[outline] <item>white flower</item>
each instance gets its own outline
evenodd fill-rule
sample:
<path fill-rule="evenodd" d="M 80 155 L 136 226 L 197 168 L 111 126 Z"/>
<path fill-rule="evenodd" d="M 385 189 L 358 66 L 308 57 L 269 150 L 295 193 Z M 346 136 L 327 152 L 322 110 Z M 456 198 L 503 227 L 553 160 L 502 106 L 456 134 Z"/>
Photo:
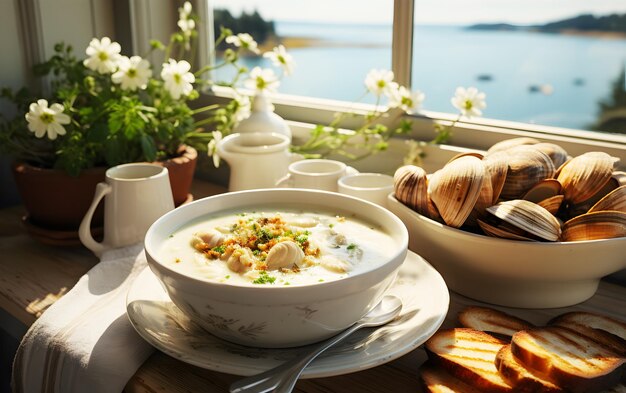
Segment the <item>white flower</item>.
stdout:
<path fill-rule="evenodd" d="M 383 94 L 390 95 L 393 90 L 398 87 L 394 81 L 393 83 L 394 75 L 392 71 L 384 70 L 372 69 L 367 75 L 365 79 L 365 84 L 368 90 L 373 93 L 379 96 Z"/>
<path fill-rule="evenodd" d="M 185 35 L 190 35 L 192 30 L 195 28 L 195 21 L 192 19 L 182 19 L 178 20 L 177 24 L 181 30 Z"/>
<path fill-rule="evenodd" d="M 93 38 L 86 50 L 86 54 L 90 57 L 83 61 L 84 66 L 101 74 L 110 73 L 114 72 L 117 66 L 117 62 L 120 56 L 121 46 L 116 42 L 112 42 L 109 37 L 104 37 L 100 40 Z"/>
<path fill-rule="evenodd" d="M 417 90 L 413 92 L 401 85 L 398 89 L 395 89 L 391 92 L 389 106 L 392 107 L 398 107 L 407 112 L 412 112 L 416 110 L 420 107 L 424 100 L 425 96 L 421 91 Z"/>
<path fill-rule="evenodd" d="M 274 47 L 272 52 L 268 52 L 264 53 L 263 57 L 269 58 L 276 67 L 281 67 L 286 75 L 290 75 L 292 73 L 295 63 L 292 56 L 288 53 L 283 45 L 279 45 L 278 47 Z"/>
<path fill-rule="evenodd" d="M 249 89 L 255 89 L 259 91 L 265 91 L 275 92 L 278 87 L 280 83 L 277 77 L 272 69 L 268 68 L 262 69 L 259 67 L 254 67 L 250 73 L 248 79 L 244 82 L 244 86 Z"/>
<path fill-rule="evenodd" d="M 192 4 L 188 1 L 184 3 L 183 7 L 179 8 L 179 19 L 177 23 L 182 32 L 187 36 L 191 35 L 191 31 L 195 28 L 195 22 L 190 16 L 192 9 Z"/>
<path fill-rule="evenodd" d="M 458 87 L 456 90 L 455 95 L 451 100 L 452 105 L 458 109 L 459 109 L 462 115 L 469 117 L 482 115 L 482 109 L 486 108 L 485 97 L 486 99 L 485 93 L 479 91 L 473 87 L 466 89 L 462 87 Z"/>
<path fill-rule="evenodd" d="M 217 144 L 222 138 L 222 133 L 219 131 L 212 131 L 212 135 L 213 139 L 208 143 L 207 149 L 207 153 L 209 157 L 212 157 L 213 161 L 215 167 L 218 168 L 220 163 L 220 158 L 218 154 L 217 153 Z"/>
<path fill-rule="evenodd" d="M 192 11 L 192 6 L 190 2 L 188 1 L 186 1 L 182 7 L 178 9 L 179 13 L 179 19 L 188 19 Z"/>
<path fill-rule="evenodd" d="M 30 131 L 34 132 L 37 138 L 41 138 L 47 133 L 49 139 L 54 141 L 57 137 L 57 135 L 66 135 L 66 130 L 61 124 L 70 124 L 70 118 L 67 114 L 63 114 L 64 108 L 61 104 L 56 103 L 49 107 L 48 106 L 48 101 L 44 99 L 39 99 L 36 103 L 32 103 L 29 107 L 29 111 L 25 116 L 28 123 L 28 127 Z"/>
<path fill-rule="evenodd" d="M 225 39 L 226 43 L 235 45 L 236 47 L 240 47 L 243 49 L 247 49 L 252 52 L 258 54 L 260 53 L 257 42 L 253 38 L 250 34 L 246 33 L 240 33 L 240 34 L 229 36 Z"/>
<path fill-rule="evenodd" d="M 139 56 L 133 56 L 130 58 L 122 55 L 118 63 L 118 71 L 112 75 L 112 81 L 117 84 L 121 84 L 121 88 L 124 90 L 130 90 L 134 91 L 138 88 L 145 89 L 149 79 L 152 75 L 152 71 L 150 68 L 150 64 L 147 60 L 143 59 Z"/>
<path fill-rule="evenodd" d="M 189 71 L 191 67 L 187 61 L 183 60 L 178 62 L 173 59 L 169 59 L 169 63 L 164 63 L 161 76 L 164 81 L 164 85 L 166 89 L 174 99 L 179 99 L 183 95 L 189 95 L 193 89 L 192 83 L 195 82 L 195 76 Z"/>
<path fill-rule="evenodd" d="M 235 120 L 235 122 L 239 122 L 249 117 L 251 112 L 251 105 L 250 98 L 247 96 L 241 95 L 235 92 L 233 99 L 236 101 L 237 105 L 236 109 L 233 115 Z"/>

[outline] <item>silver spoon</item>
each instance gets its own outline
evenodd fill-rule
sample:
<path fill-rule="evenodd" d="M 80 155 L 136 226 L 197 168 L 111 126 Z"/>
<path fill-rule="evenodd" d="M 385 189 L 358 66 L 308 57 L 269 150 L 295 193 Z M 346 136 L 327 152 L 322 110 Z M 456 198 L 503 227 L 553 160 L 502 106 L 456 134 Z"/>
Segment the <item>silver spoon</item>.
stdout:
<path fill-rule="evenodd" d="M 246 392 L 249 393 L 259 393 L 272 391 L 279 393 L 287 393 L 292 391 L 299 377 L 303 371 L 318 355 L 356 331 L 364 327 L 371 327 L 383 325 L 391 321 L 400 313 L 402 306 L 401 300 L 397 296 L 387 295 L 371 310 L 367 314 L 354 324 L 342 332 L 320 343 L 299 357 L 262 373 L 239 380 L 230 385 L 229 392 L 234 393 Z"/>

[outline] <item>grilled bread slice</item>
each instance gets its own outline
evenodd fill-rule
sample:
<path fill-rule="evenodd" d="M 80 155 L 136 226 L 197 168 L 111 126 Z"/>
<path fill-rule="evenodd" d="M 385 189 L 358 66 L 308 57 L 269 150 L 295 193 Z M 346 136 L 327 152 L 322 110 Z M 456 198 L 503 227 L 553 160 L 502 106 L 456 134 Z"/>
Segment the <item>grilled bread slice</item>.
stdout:
<path fill-rule="evenodd" d="M 522 365 L 518 361 L 512 354 L 510 345 L 505 345 L 498 352 L 495 359 L 495 364 L 499 372 L 508 383 L 515 387 L 516 392 L 556 393 L 563 392 L 561 388 L 551 382 L 544 379 L 534 374 Z"/>
<path fill-rule="evenodd" d="M 442 369 L 427 363 L 420 368 L 420 377 L 423 387 L 424 392 L 437 393 L 479 393 L 481 392 L 451 375 Z"/>
<path fill-rule="evenodd" d="M 502 335 L 510 337 L 518 331 L 528 329 L 535 327 L 534 325 L 527 321 L 497 310 L 485 307 L 469 306 L 459 313 L 458 318 L 460 323 L 465 327 Z"/>
<path fill-rule="evenodd" d="M 512 392 L 514 388 L 501 377 L 495 365 L 495 359 L 497 352 L 507 343 L 484 332 L 466 328 L 443 329 L 436 333 L 425 343 L 425 347 L 432 362 L 444 368 L 452 375 L 482 392 Z"/>
<path fill-rule="evenodd" d="M 556 325 L 569 328 L 605 345 L 612 349 L 622 356 L 626 356 L 626 323 L 610 317 L 592 313 L 584 312 L 570 312 L 559 316 L 550 321 L 549 325 Z"/>
<path fill-rule="evenodd" d="M 551 326 L 542 328 L 521 331 L 514 334 L 511 343 L 511 351 L 520 364 L 540 376 L 567 390 L 574 392 L 596 392 L 615 386 L 619 382 L 626 363 L 626 359 L 603 345 L 572 330 L 558 326 Z"/>

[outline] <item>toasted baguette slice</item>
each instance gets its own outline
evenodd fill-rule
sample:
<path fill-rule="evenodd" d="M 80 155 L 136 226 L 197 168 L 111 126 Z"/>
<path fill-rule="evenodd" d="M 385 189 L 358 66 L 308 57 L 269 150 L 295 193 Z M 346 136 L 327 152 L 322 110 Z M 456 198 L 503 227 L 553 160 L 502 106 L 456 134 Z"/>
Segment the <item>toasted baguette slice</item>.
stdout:
<path fill-rule="evenodd" d="M 564 392 L 562 389 L 551 382 L 543 379 L 535 375 L 521 364 L 518 361 L 512 354 L 510 345 L 504 345 L 497 354 L 495 360 L 495 364 L 500 373 L 508 383 L 515 387 L 515 392 L 524 392 L 551 393 Z"/>
<path fill-rule="evenodd" d="M 529 322 L 503 312 L 490 308 L 474 306 L 469 306 L 459 313 L 458 318 L 461 324 L 465 327 L 488 332 L 499 334 L 510 337 L 518 331 L 536 327 Z"/>
<path fill-rule="evenodd" d="M 431 364 L 425 364 L 420 369 L 420 377 L 423 387 L 424 392 L 439 393 L 479 393 L 481 392 L 451 375 L 441 368 L 439 368 Z"/>
<path fill-rule="evenodd" d="M 514 389 L 501 377 L 494 364 L 496 353 L 507 343 L 484 332 L 466 328 L 456 328 L 437 331 L 424 345 L 432 362 L 444 368 L 452 375 L 482 392 L 510 392 Z"/>
<path fill-rule="evenodd" d="M 626 323 L 610 317 L 592 313 L 584 312 L 570 312 L 559 316 L 550 321 L 550 324 L 569 328 L 578 332 L 609 347 L 622 356 L 626 356 Z"/>
<path fill-rule="evenodd" d="M 514 334 L 511 343 L 511 351 L 521 364 L 535 373 L 561 387 L 574 392 L 595 392 L 612 387 L 618 383 L 625 365 L 626 359 L 603 345 L 572 330 L 557 326 L 551 326 L 542 328 L 521 331 Z"/>

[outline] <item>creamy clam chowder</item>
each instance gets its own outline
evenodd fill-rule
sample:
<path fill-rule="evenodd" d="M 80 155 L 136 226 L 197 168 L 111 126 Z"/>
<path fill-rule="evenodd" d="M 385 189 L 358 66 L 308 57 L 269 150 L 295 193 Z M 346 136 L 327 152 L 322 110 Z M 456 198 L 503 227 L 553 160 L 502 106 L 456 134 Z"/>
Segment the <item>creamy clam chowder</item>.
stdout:
<path fill-rule="evenodd" d="M 304 212 L 296 210 L 267 208 L 260 211 L 245 211 L 221 215 L 211 215 L 195 221 L 175 232 L 164 243 L 160 251 L 161 259 L 177 270 L 191 276 L 240 285 L 267 285 L 274 286 L 305 285 L 340 279 L 372 268 L 386 260 L 385 255 L 389 255 L 394 245 L 393 239 L 379 228 L 354 217 L 346 217 L 325 212 Z"/>

